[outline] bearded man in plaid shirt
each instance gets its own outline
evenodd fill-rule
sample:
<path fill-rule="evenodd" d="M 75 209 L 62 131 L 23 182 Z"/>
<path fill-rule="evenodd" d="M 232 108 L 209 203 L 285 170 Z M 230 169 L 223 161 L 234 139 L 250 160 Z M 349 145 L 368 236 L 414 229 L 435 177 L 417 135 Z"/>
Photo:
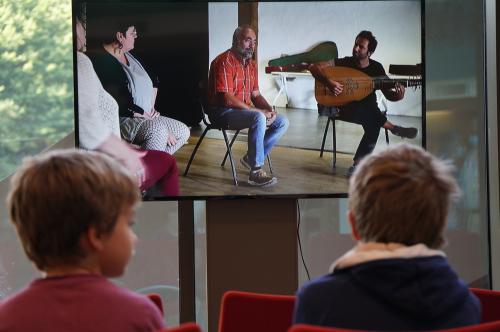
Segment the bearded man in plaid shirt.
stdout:
<path fill-rule="evenodd" d="M 243 165 L 249 169 L 249 176 L 248 183 L 253 186 L 269 186 L 277 183 L 276 177 L 267 174 L 262 168 L 265 159 L 274 145 L 287 129 L 289 124 L 288 119 L 282 115 L 276 113 L 259 91 L 257 66 L 252 58 L 255 51 L 257 41 L 255 31 L 248 25 L 237 28 L 233 35 L 232 47 L 215 58 L 212 62 L 210 68 L 208 88 L 208 102 L 209 106 L 208 113 L 211 120 L 219 124 L 225 124 L 234 130 L 248 128 L 248 151 L 240 160 Z"/>

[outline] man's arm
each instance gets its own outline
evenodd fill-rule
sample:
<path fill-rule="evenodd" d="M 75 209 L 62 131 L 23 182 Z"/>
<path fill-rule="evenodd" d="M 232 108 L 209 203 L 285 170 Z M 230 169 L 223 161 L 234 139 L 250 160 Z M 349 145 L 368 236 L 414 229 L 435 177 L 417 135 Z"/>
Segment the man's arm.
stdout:
<path fill-rule="evenodd" d="M 273 123 L 276 118 L 277 114 L 277 113 L 269 104 L 266 100 L 261 94 L 259 90 L 254 90 L 251 95 L 251 99 L 253 104 L 256 108 L 255 110 L 261 112 L 265 116 L 267 120 L 266 122 L 268 126 Z"/>
<path fill-rule="evenodd" d="M 218 104 L 228 108 L 242 109 L 246 109 L 250 110 L 252 108 L 251 107 L 230 93 L 228 92 L 217 92 L 217 94 Z"/>
<path fill-rule="evenodd" d="M 381 90 L 386 99 L 390 101 L 395 102 L 400 100 L 404 98 L 405 90 L 404 86 L 398 83 L 397 82 L 394 88 L 389 88 L 383 89 Z M 380 77 L 382 77 L 389 78 L 386 73 L 384 68 L 383 67 L 380 63 L 375 63 L 378 65 L 378 69 L 379 73 L 375 76 Z"/>
<path fill-rule="evenodd" d="M 235 75 L 234 68 L 227 60 L 223 60 L 218 57 L 212 63 L 210 68 L 209 79 L 214 81 L 215 97 L 215 102 L 213 106 L 220 106 L 228 108 L 251 110 L 251 107 L 231 93 L 234 89 L 233 76 Z"/>
<path fill-rule="evenodd" d="M 251 98 L 252 102 L 255 107 L 252 107 L 242 101 L 232 94 L 228 92 L 217 92 L 218 104 L 228 108 L 244 109 L 249 110 L 262 112 L 266 115 L 265 113 L 269 112 L 273 112 L 272 108 L 261 94 L 259 90 L 252 91 Z M 271 116 L 265 116 L 269 118 Z"/>
<path fill-rule="evenodd" d="M 336 95 L 340 94 L 343 90 L 342 84 L 330 78 L 328 78 L 325 72 L 325 68 L 331 67 L 335 65 L 333 58 L 332 60 L 323 62 L 315 63 L 309 65 L 308 70 L 310 71 L 314 78 L 318 80 L 326 86 Z"/>
<path fill-rule="evenodd" d="M 231 94 L 227 92 L 217 92 L 217 98 L 223 103 L 218 103 L 230 108 L 243 109 L 252 111 L 261 112 L 266 117 L 268 125 L 274 121 L 276 114 L 271 107 L 260 93 L 259 91 L 254 91 L 251 96 L 252 102 L 255 107 L 252 107 L 241 101 L 237 98 Z"/>
<path fill-rule="evenodd" d="M 262 95 L 261 94 L 259 90 L 256 90 L 252 92 L 251 97 L 252 102 L 256 108 L 254 109 L 259 112 L 263 113 L 267 120 L 267 125 L 270 125 L 275 119 L 277 115 L 277 114 Z"/>
<path fill-rule="evenodd" d="M 266 110 L 270 112 L 274 112 L 272 108 L 266 100 L 261 94 L 259 90 L 256 90 L 252 92 L 251 97 L 252 102 L 255 107 L 259 109 Z"/>

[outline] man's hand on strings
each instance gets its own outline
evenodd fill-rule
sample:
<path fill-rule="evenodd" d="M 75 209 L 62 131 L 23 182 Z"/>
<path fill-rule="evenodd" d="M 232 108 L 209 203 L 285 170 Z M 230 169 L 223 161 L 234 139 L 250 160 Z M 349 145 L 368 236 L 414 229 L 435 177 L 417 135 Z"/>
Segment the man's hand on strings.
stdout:
<path fill-rule="evenodd" d="M 337 96 L 342 93 L 343 89 L 343 85 L 340 83 L 339 82 L 330 80 L 329 83 L 329 89 L 332 91 L 335 96 Z"/>
<path fill-rule="evenodd" d="M 405 87 L 399 83 L 396 83 L 394 90 L 396 100 L 400 100 L 404 98 L 405 91 Z"/>

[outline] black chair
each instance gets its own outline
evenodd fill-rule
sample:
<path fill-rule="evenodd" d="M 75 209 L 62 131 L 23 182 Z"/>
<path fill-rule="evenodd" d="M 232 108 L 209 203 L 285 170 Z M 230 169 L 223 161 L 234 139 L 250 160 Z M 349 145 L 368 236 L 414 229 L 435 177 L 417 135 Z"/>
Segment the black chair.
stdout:
<path fill-rule="evenodd" d="M 231 149 L 235 141 L 240 131 L 241 130 L 236 130 L 235 134 L 234 134 L 230 143 L 229 145 Z M 269 155 L 267 155 L 267 159 L 269 168 L 271 174 L 273 174 L 272 164 L 271 159 Z M 226 161 L 229 154 L 229 150 L 227 150 L 223 160 L 221 164 L 222 168 L 224 166 Z"/>
<path fill-rule="evenodd" d="M 342 117 L 341 113 L 338 108 L 334 107 L 330 107 L 321 105 L 318 105 L 319 113 L 324 115 L 325 109 L 328 113 L 328 117 L 327 122 L 324 133 L 320 153 L 320 157 L 324 156 L 323 155 L 325 143 L 329 128 L 330 123 L 332 123 L 332 127 L 333 133 L 332 131 L 333 147 L 333 169 L 336 165 L 336 154 L 337 150 L 336 143 L 336 130 L 335 121 L 340 120 L 338 121 L 343 121 L 351 123 L 356 123 L 354 122 Z M 387 145 L 389 145 L 389 139 L 388 130 L 384 128 L 385 130 L 385 136 Z M 387 111 L 381 112 L 386 116 Z M 320 109 L 323 108 L 323 110 Z"/>
<path fill-rule="evenodd" d="M 206 127 L 199 139 L 191 155 L 185 170 L 184 176 L 187 176 L 189 169 L 198 149 L 206 135 L 208 131 L 212 129 L 216 129 L 222 131 L 226 146 L 226 153 L 220 167 L 224 166 L 228 156 L 230 161 L 234 185 L 237 186 L 238 182 L 235 165 L 234 159 L 232 155 L 232 147 L 241 129 L 232 129 L 226 124 L 220 124 L 209 120 L 205 111 L 205 108 L 202 102 L 200 100 L 200 108 L 203 116 L 202 117 L 203 122 L 206 126 Z M 236 130 L 230 142 L 229 141 L 227 133 L 227 130 Z M 270 157 L 268 154 L 267 158 L 271 175 L 272 173 L 272 166 Z"/>

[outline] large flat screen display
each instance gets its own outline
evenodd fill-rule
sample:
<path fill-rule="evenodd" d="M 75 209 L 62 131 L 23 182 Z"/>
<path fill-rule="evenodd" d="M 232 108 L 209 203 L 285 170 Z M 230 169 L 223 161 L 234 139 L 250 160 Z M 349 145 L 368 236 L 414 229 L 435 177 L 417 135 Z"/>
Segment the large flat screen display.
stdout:
<path fill-rule="evenodd" d="M 83 20 L 86 48 L 80 48 L 75 35 L 75 52 L 85 52 L 103 88 L 118 104 L 113 112 L 106 109 L 106 99 L 100 95 L 95 105 L 103 120 L 91 129 L 82 130 L 83 110 L 76 107 L 77 145 L 83 148 L 100 148 L 82 144 L 98 134 L 97 130 L 108 130 L 135 149 L 164 151 L 175 158 L 178 171 L 179 192 L 174 194 L 166 192 L 161 184 L 152 185 L 145 193 L 146 199 L 199 199 L 229 197 L 346 197 L 351 167 L 371 151 L 402 142 L 425 146 L 425 108 L 423 24 L 423 3 L 418 0 L 384 1 L 251 2 L 85 1 L 74 0 L 74 14 Z M 88 88 L 75 77 L 76 106 L 86 102 L 89 97 Z M 250 25 L 252 32 L 245 28 L 233 35 L 237 26 Z M 159 162 L 155 168 L 167 167 Z M 262 116 L 267 125 L 262 129 Z"/>

